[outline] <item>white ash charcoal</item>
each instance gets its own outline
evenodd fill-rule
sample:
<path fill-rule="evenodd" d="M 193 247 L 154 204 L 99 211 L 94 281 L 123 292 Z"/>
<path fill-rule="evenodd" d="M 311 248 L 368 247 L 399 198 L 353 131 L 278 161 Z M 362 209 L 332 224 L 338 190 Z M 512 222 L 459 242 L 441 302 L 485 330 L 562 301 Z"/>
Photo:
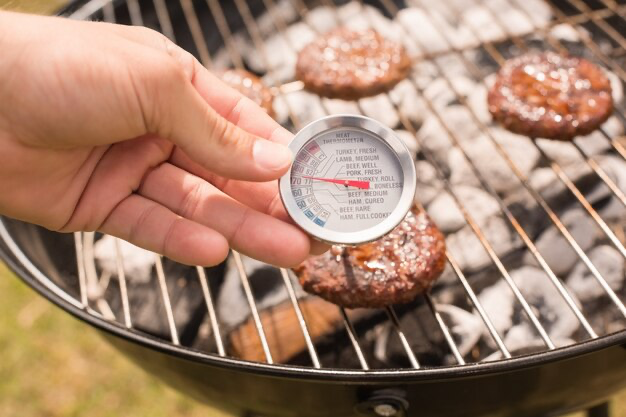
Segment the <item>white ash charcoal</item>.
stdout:
<path fill-rule="evenodd" d="M 365 115 L 377 120 L 390 128 L 394 128 L 399 125 L 400 122 L 398 114 L 393 104 L 386 94 L 380 94 L 376 96 L 364 98 L 359 101 L 359 103 Z"/>
<path fill-rule="evenodd" d="M 436 288 L 442 286 L 446 286 L 458 283 L 458 277 L 455 271 L 448 261 L 441 275 L 436 281 L 433 288 Z M 454 303 L 456 295 L 453 291 L 442 291 L 437 293 L 437 298 L 439 302 L 449 304 Z"/>
<path fill-rule="evenodd" d="M 220 48 L 211 58 L 212 70 L 223 70 L 231 68 L 235 65 L 235 59 L 242 59 L 246 62 L 246 58 L 250 53 L 253 42 L 246 34 L 240 33 L 234 33 L 232 37 L 233 47 L 234 51 L 231 52 L 227 47 Z M 256 66 L 251 66 L 252 71 L 263 72 L 266 68 L 263 62 L 257 61 L 259 62 L 253 62 Z"/>
<path fill-rule="evenodd" d="M 360 2 L 356 1 L 351 1 L 347 3 L 336 8 L 336 14 L 338 17 L 340 22 L 344 22 L 361 14 L 363 6 Z"/>
<path fill-rule="evenodd" d="M 467 355 L 476 344 L 480 338 L 483 330 L 483 324 L 480 318 L 469 312 L 453 305 L 443 304 L 438 304 L 436 308 L 443 317 L 450 330 L 458 348 L 460 354 L 463 356 Z"/>
<path fill-rule="evenodd" d="M 605 123 L 601 125 L 602 133 L 599 129 L 586 136 L 580 136 L 575 139 L 576 143 L 583 151 L 588 156 L 593 156 L 605 153 L 612 147 L 610 140 L 606 136 L 614 138 L 624 133 L 624 126 L 616 116 L 611 116 Z"/>
<path fill-rule="evenodd" d="M 620 157 L 612 155 L 604 155 L 596 158 L 599 164 L 622 192 L 626 194 L 626 162 Z M 623 220 L 625 215 L 626 210 L 619 200 L 615 197 L 604 207 L 600 208 L 600 213 L 605 221 L 619 220 Z"/>
<path fill-rule="evenodd" d="M 535 244 L 539 252 L 555 274 L 559 276 L 564 277 L 574 266 L 580 258 L 566 239 L 555 227 L 551 227 L 540 235 Z M 592 247 L 595 240 L 596 231 L 596 227 L 592 218 L 581 209 L 572 209 L 561 216 L 562 222 L 584 252 Z M 524 257 L 524 261 L 530 265 L 538 265 L 537 260 L 528 252 Z"/>
<path fill-rule="evenodd" d="M 545 343 L 536 330 L 529 322 L 523 322 L 523 323 L 513 326 L 507 333 L 504 339 L 505 345 L 510 352 L 521 353 L 525 352 L 529 349 L 535 348 L 539 351 L 543 351 L 546 347 Z M 557 338 L 551 337 L 552 342 L 554 343 L 556 347 L 562 347 L 570 345 L 574 343 L 573 339 L 565 338 Z"/>
<path fill-rule="evenodd" d="M 565 300 L 560 294 L 547 275 L 544 271 L 533 267 L 526 266 L 510 272 L 510 275 L 524 297 L 533 308 L 539 312 L 538 317 L 551 339 L 562 339 L 570 337 L 579 327 L 579 322 Z M 574 303 L 580 307 L 580 304 L 576 297 L 572 296 Z"/>
<path fill-rule="evenodd" d="M 277 30 L 275 22 L 284 22 L 285 24 L 289 24 L 295 21 L 299 16 L 298 11 L 296 10 L 294 2 L 290 0 L 280 0 L 276 2 L 271 13 L 267 11 L 260 15 L 257 20 L 257 24 L 259 31 L 262 36 L 267 36 L 276 32 Z"/>
<path fill-rule="evenodd" d="M 407 147 L 414 160 L 419 150 L 419 145 L 416 138 L 414 134 L 406 130 L 396 130 L 395 133 L 402 141 Z"/>
<path fill-rule="evenodd" d="M 297 60 L 297 52 L 318 37 L 315 33 L 309 26 L 302 22 L 290 25 L 284 33 L 275 33 L 266 40 L 263 48 L 259 49 L 251 41 L 248 45 L 241 48 L 246 63 L 256 72 L 262 73 L 265 72 L 269 73 L 263 78 L 270 80 L 269 84 L 287 82 L 293 80 L 295 76 L 295 67 Z"/>
<path fill-rule="evenodd" d="M 617 291 L 624 285 L 625 280 L 624 259 L 618 251 L 612 247 L 607 245 L 602 245 L 591 250 L 588 255 L 591 262 L 593 264 L 612 290 Z M 576 265 L 567 279 L 567 285 L 580 301 L 587 302 L 606 295 L 606 293 L 595 277 L 581 259 Z"/>
<path fill-rule="evenodd" d="M 513 325 L 513 318 L 515 299 L 514 295 L 510 288 L 504 280 L 501 279 L 493 285 L 485 289 L 479 294 L 478 299 L 482 307 L 497 333 L 502 338 L 505 334 Z M 483 330 L 484 339 L 491 345 L 495 347 L 496 345 L 486 326 Z M 478 312 L 474 313 L 479 317 Z"/>
<path fill-rule="evenodd" d="M 457 232 L 448 236 L 446 240 L 447 246 L 449 251 L 455 258 L 462 270 L 471 271 L 477 271 L 491 264 L 492 262 L 484 247 L 469 225 L 467 225 Z M 512 231 L 510 225 L 501 216 L 491 216 L 484 223 L 479 225 L 481 231 L 492 248 L 498 257 L 502 257 L 521 245 L 520 237 Z"/>
<path fill-rule="evenodd" d="M 417 87 L 423 91 L 425 89 L 429 86 L 432 81 L 440 76 L 439 70 L 435 64 L 429 60 L 418 60 L 413 66 L 413 72 L 410 79 L 414 80 Z"/>
<path fill-rule="evenodd" d="M 511 336 L 509 343 L 516 344 L 518 340 L 525 343 L 508 349 L 513 356 L 542 352 L 546 351 L 546 343 L 538 336 L 533 337 L 529 336 L 531 331 L 532 331 L 527 323 L 517 325 L 514 329 L 510 329 L 514 332 Z M 556 347 L 563 347 L 572 345 L 576 343 L 573 339 L 564 339 L 552 340 Z M 481 360 L 485 362 L 500 360 L 504 358 L 501 351 L 497 351 Z M 527 337 L 525 341 L 523 341 L 524 337 Z"/>
<path fill-rule="evenodd" d="M 318 96 L 305 91 L 298 91 L 283 95 L 275 100 L 273 104 L 277 122 L 284 124 L 289 120 L 290 112 L 292 112 L 298 123 L 302 126 L 327 115 Z"/>
<path fill-rule="evenodd" d="M 288 27 L 285 33 L 291 47 L 298 51 L 299 51 L 307 45 L 315 40 L 318 36 L 307 24 L 303 22 L 299 22 Z"/>
<path fill-rule="evenodd" d="M 534 29 L 533 24 L 530 20 L 529 17 L 522 12 L 518 10 L 512 8 L 500 15 L 501 22 L 507 29 L 507 34 L 520 36 L 528 33 L 532 33 Z"/>
<path fill-rule="evenodd" d="M 614 73 L 608 70 L 604 70 L 610 82 L 611 87 L 612 91 L 612 96 L 614 103 L 621 103 L 623 96 L 623 85 L 621 79 Z"/>
<path fill-rule="evenodd" d="M 488 218 L 498 213 L 500 209 L 498 202 L 489 194 L 481 189 L 468 186 L 458 186 L 453 189 L 456 195 L 472 218 L 479 224 L 484 224 Z M 466 220 L 452 197 L 448 192 L 443 192 L 428 206 L 428 213 L 442 231 L 447 232 L 453 232 L 466 225 Z"/>
<path fill-rule="evenodd" d="M 480 133 L 480 128 L 473 120 L 470 114 L 465 107 L 457 105 L 453 105 L 437 111 L 439 118 L 434 114 L 430 113 L 426 116 L 424 123 L 418 133 L 418 140 L 421 146 L 431 151 L 438 162 L 447 167 L 449 160 L 448 155 L 453 146 L 450 134 L 455 135 L 456 139 L 462 143 L 472 138 Z M 447 131 L 438 119 L 442 119 L 448 128 Z"/>
<path fill-rule="evenodd" d="M 281 274 L 278 268 L 263 263 L 245 256 L 241 256 L 242 262 L 255 297 L 257 308 L 261 310 L 280 304 L 288 298 Z M 240 277 L 234 260 L 231 256 L 227 262 L 223 284 L 216 299 L 216 307 L 219 320 L 228 328 L 235 327 L 247 319 L 250 314 L 250 309 L 242 286 Z M 298 298 L 303 295 L 302 291 L 299 286 L 295 287 Z"/>
<path fill-rule="evenodd" d="M 361 112 L 356 101 L 350 101 L 339 99 L 330 99 L 322 98 L 322 104 L 330 114 L 354 114 L 358 115 L 362 113 Z"/>
<path fill-rule="evenodd" d="M 459 101 L 459 97 L 466 97 L 475 90 L 476 84 L 471 80 L 464 76 L 455 76 L 449 79 L 450 85 L 445 78 L 439 78 L 433 81 L 424 91 L 424 98 L 430 101 L 436 108 L 440 109 Z"/>
<path fill-rule="evenodd" d="M 509 35 L 521 35 L 533 32 L 534 26 L 529 16 L 519 9 L 513 6 L 512 5 L 510 0 L 488 0 L 483 4 L 490 9 L 494 18 L 494 23 L 504 28 L 504 31 Z"/>
<path fill-rule="evenodd" d="M 572 25 L 564 23 L 555 25 L 549 32 L 549 35 L 557 39 L 569 42 L 581 42 L 580 36 L 576 29 Z"/>
<path fill-rule="evenodd" d="M 600 165 L 607 173 L 616 184 L 622 192 L 626 193 L 626 161 L 620 157 L 613 155 L 603 155 L 605 156 L 600 156 L 596 159 Z"/>
<path fill-rule="evenodd" d="M 457 231 L 466 224 L 465 219 L 452 196 L 447 191 L 438 195 L 429 205 L 427 211 L 429 215 L 441 231 L 445 233 L 449 233 Z"/>
<path fill-rule="evenodd" d="M 485 135 L 480 135 L 473 139 L 466 141 L 462 146 L 478 170 L 489 184 L 499 193 L 509 193 L 520 187 L 521 183 L 511 168 L 498 151 L 490 138 Z M 540 153 L 529 138 L 509 132 L 500 128 L 493 128 L 489 130 L 492 136 L 501 146 L 506 154 L 513 162 L 523 176 L 527 177 L 540 160 Z M 448 163 L 451 168 L 451 183 L 456 184 L 466 184 L 471 185 L 476 184 L 476 180 L 469 164 L 463 156 L 459 149 L 453 149 L 450 153 Z"/>
<path fill-rule="evenodd" d="M 411 81 L 405 79 L 393 88 L 389 93 L 389 97 L 391 100 L 397 107 L 401 117 L 404 117 L 413 124 L 418 126 L 422 124 L 424 116 L 427 111 L 426 105 L 420 96 L 415 86 Z"/>
<path fill-rule="evenodd" d="M 584 160 L 580 153 L 573 144 L 563 141 L 559 141 L 541 138 L 536 139 L 537 144 L 550 159 L 558 164 L 562 167 L 582 162 L 584 162 Z"/>
<path fill-rule="evenodd" d="M 463 12 L 462 19 L 462 23 L 473 29 L 472 30 L 482 42 L 490 42 L 502 39 L 506 36 L 498 24 L 494 19 L 494 15 L 486 6 L 480 5 L 476 5 Z"/>
<path fill-rule="evenodd" d="M 492 121 L 492 116 L 488 109 L 488 86 L 492 85 L 495 79 L 495 74 L 491 74 L 485 78 L 484 83 L 476 85 L 473 91 L 468 94 L 467 101 L 467 106 L 471 109 L 478 120 L 482 123 L 486 125 L 490 124 Z"/>
<path fill-rule="evenodd" d="M 403 9 L 397 14 L 396 19 L 404 28 L 410 37 L 415 41 L 415 45 L 422 54 L 427 53 L 438 53 L 450 50 L 448 43 L 440 31 L 450 29 L 449 26 L 441 28 L 437 28 L 434 24 L 432 18 L 422 9 L 413 7 Z"/>
<path fill-rule="evenodd" d="M 526 321 L 522 323 L 514 326 L 509 329 L 504 338 L 503 341 L 509 351 L 517 351 L 529 345 L 529 342 L 533 342 L 539 344 L 544 344 L 538 335 L 537 331 L 532 328 Z"/>
<path fill-rule="evenodd" d="M 322 34 L 327 32 L 333 29 L 338 26 L 337 14 L 333 8 L 328 6 L 320 6 L 316 7 L 308 12 L 305 17 L 305 21 L 317 32 Z"/>
<path fill-rule="evenodd" d="M 438 2 L 423 0 L 407 0 L 407 4 L 417 7 L 422 7 L 426 10 L 431 11 L 436 11 L 442 15 L 446 20 L 452 24 L 458 24 L 458 19 L 462 11 L 475 4 L 475 0 L 454 0 L 442 2 Z"/>
<path fill-rule="evenodd" d="M 233 66 L 232 58 L 226 47 L 219 49 L 216 53 L 212 55 L 211 60 L 212 60 L 211 64 L 211 72 L 217 72 L 221 70 L 225 70 Z"/>
<path fill-rule="evenodd" d="M 512 7 L 525 11 L 527 16 L 529 16 L 537 28 L 542 28 L 548 25 L 552 19 L 552 13 L 549 4 L 543 0 L 510 0 L 512 3 Z"/>
<path fill-rule="evenodd" d="M 439 68 L 437 70 L 437 76 L 444 76 L 450 78 L 450 79 L 459 76 L 463 76 L 469 78 L 472 76 L 468 69 L 468 68 L 464 61 L 456 54 L 445 54 L 434 58 L 438 64 Z"/>
<path fill-rule="evenodd" d="M 436 169 L 428 162 L 424 161 L 417 161 L 415 165 L 417 174 L 417 185 L 415 197 L 415 200 L 425 206 L 429 204 L 441 191 L 443 188 L 443 181 L 438 177 Z"/>
<path fill-rule="evenodd" d="M 465 49 L 470 47 L 474 47 L 478 45 L 478 41 L 469 28 L 459 23 L 451 6 L 449 7 L 443 2 L 439 2 L 439 7 L 434 7 L 434 2 L 428 2 L 410 1 L 411 5 L 423 10 L 433 26 L 438 29 L 438 33 L 444 41 L 445 46 L 445 50 L 452 50 L 452 48 Z"/>
<path fill-rule="evenodd" d="M 397 23 L 385 17 L 378 9 L 368 5 L 362 5 L 358 14 L 350 16 L 345 22 L 345 26 L 353 30 L 359 30 L 374 29 L 385 38 L 397 42 L 403 43 L 406 37 L 406 33 L 402 27 Z"/>
<path fill-rule="evenodd" d="M 570 192 L 562 181 L 556 175 L 553 169 L 549 167 L 535 169 L 529 176 L 528 179 L 531 187 L 540 193 L 543 198 L 549 201 L 555 199 L 559 200 L 560 196 L 567 195 L 571 196 Z M 574 163 L 563 168 L 566 177 L 575 183 L 580 180 L 593 175 L 591 170 L 585 162 Z M 592 204 L 597 202 L 608 196 L 609 190 L 602 184 L 598 183 L 593 189 L 585 191 L 585 198 Z M 529 194 L 525 193 L 521 198 L 525 200 L 528 199 L 527 207 L 532 207 L 536 206 L 535 200 L 531 198 Z"/>
<path fill-rule="evenodd" d="M 150 281 L 151 277 L 152 268 L 156 260 L 154 253 L 141 248 L 123 240 L 119 240 L 120 249 L 125 276 L 130 282 L 141 283 L 146 283 Z M 115 245 L 116 238 L 112 236 L 106 235 L 94 243 L 94 257 L 98 265 L 103 271 L 108 273 L 112 276 L 117 276 L 117 257 Z"/>
<path fill-rule="evenodd" d="M 558 179 L 554 171 L 550 168 L 545 167 L 543 168 L 537 168 L 529 175 L 528 179 L 530 186 L 541 194 L 542 192 L 558 180 Z"/>

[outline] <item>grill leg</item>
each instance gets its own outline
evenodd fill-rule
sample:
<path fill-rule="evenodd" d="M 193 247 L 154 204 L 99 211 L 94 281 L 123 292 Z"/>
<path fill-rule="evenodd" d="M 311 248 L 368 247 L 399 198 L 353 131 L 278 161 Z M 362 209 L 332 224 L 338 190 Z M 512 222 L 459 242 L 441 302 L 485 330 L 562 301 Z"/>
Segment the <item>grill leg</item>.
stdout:
<path fill-rule="evenodd" d="M 610 417 L 609 405 L 608 401 L 604 403 L 600 404 L 591 408 L 587 410 L 587 417 Z"/>

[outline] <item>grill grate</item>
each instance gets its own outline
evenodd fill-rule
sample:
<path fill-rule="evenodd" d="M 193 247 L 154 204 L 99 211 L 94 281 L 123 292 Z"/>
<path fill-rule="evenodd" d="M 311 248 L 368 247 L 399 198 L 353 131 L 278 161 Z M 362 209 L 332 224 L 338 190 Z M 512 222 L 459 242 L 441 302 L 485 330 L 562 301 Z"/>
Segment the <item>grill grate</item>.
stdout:
<path fill-rule="evenodd" d="M 422 59 L 433 64 L 437 72 L 480 130 L 484 133 L 532 199 L 554 225 L 597 281 L 618 311 L 626 318 L 626 307 L 556 213 L 538 191 L 531 186 L 529 180 L 458 90 L 437 58 L 444 56 L 456 56 L 476 81 L 481 82 L 493 69 L 481 68 L 465 55 L 468 50 L 481 49 L 499 67 L 506 59 L 500 48 L 504 42 L 509 42 L 522 53 L 532 48 L 526 36 L 512 33 L 494 10 L 485 2 L 485 9 L 506 37 L 497 41 L 485 40 L 472 26 L 468 26 L 477 44 L 467 48 L 457 48 L 444 30 L 436 28 L 449 47 L 445 52 L 432 53 L 418 40 L 412 41 L 422 53 Z M 155 0 L 151 3 L 131 0 L 117 7 L 107 0 L 93 0 L 72 14 L 73 18 L 84 19 L 93 18 L 138 25 L 145 24 L 141 7 L 154 8 L 157 19 L 148 23 L 174 41 L 190 41 L 189 48 L 207 68 L 213 67 L 211 43 L 203 32 L 196 7 L 207 7 L 214 20 L 231 65 L 237 68 L 244 68 L 244 61 L 235 38 L 237 32 L 219 0 L 206 0 L 206 4 L 195 4 L 190 0 L 180 0 L 178 5 L 161 0 Z M 555 25 L 563 23 L 573 25 L 592 58 L 615 72 L 622 82 L 626 82 L 626 73 L 614 59 L 626 55 L 626 38 L 608 22 L 609 17 L 624 26 L 626 7 L 611 0 L 600 0 L 603 6 L 594 10 L 581 0 L 566 0 L 563 5 L 548 4 L 555 18 L 548 26 L 537 25 L 533 15 L 523 7 L 520 0 L 509 0 L 510 7 L 519 11 L 532 25 L 534 34 L 539 35 L 549 49 L 566 52 L 569 47 L 549 32 Z M 502 214 L 554 286 L 591 340 L 599 337 L 583 312 L 561 280 L 550 267 L 514 213 L 481 172 L 439 110 L 416 81 L 411 79 L 412 86 L 441 125 L 453 147 L 458 149 L 482 187 L 497 201 Z M 489 256 L 490 261 L 509 287 L 546 349 L 551 350 L 556 348 L 532 304 L 528 302 L 472 213 L 464 204 L 445 174 L 445 170 L 426 146 L 421 146 L 421 152 L 436 170 L 439 178 L 461 212 L 466 222 Z M 75 233 L 75 244 L 77 253 L 80 302 L 90 313 L 116 321 L 115 316 L 91 296 L 90 282 L 100 282 L 90 267 L 94 262 L 88 234 Z M 624 236 L 619 236 L 603 219 L 559 163 L 549 157 L 539 144 L 533 141 L 534 145 L 556 175 L 612 245 L 625 258 Z M 472 308 L 476 311 L 503 358 L 513 357 L 476 294 L 476 291 L 452 254 L 447 252 L 447 260 Z M 265 360 L 270 365 L 274 361 L 248 276 L 240 255 L 234 251 L 232 255 L 246 297 Z M 291 272 L 281 268 L 280 273 L 304 340 L 313 368 L 322 367 L 310 329 L 297 296 Z M 264 37 L 257 20 L 258 10 L 252 8 L 246 0 L 235 0 L 234 9 L 266 67 L 271 69 Z M 218 355 L 225 356 L 226 351 L 212 294 L 204 268 L 196 268 Z M 434 294 L 423 297 L 457 364 L 467 364 L 450 328 L 441 314 Z M 156 256 L 156 275 L 172 343 L 180 344 L 161 256 Z M 582 147 L 573 143 L 585 163 L 606 186 L 622 205 L 626 207 L 626 196 L 593 156 L 588 155 Z M 419 369 L 420 365 L 394 308 L 389 306 L 385 312 L 412 368 Z M 116 240 L 117 268 L 123 316 L 120 324 L 132 329 L 130 302 L 119 244 Z M 370 369 L 351 318 L 344 308 L 337 307 L 347 335 L 362 369 Z M 271 18 L 272 26 L 291 48 L 296 50 L 286 33 L 289 24 L 280 13 L 274 0 L 263 0 L 262 5 Z M 301 88 L 299 81 L 283 85 L 277 82 L 271 88 L 288 111 L 290 122 L 297 130 L 304 125 L 285 97 L 287 92 Z M 611 40 L 613 47 L 609 55 L 578 25 L 590 26 Z M 600 131 L 615 153 L 626 159 L 626 151 L 620 139 L 601 129 Z M 393 18 L 401 9 L 391 0 L 369 2 Z M 403 128 L 419 139 L 416 128 L 401 108 L 394 104 Z M 303 0 L 294 0 L 299 20 L 305 23 L 309 7 Z M 338 23 L 342 23 L 336 4 L 329 0 L 322 0 L 322 4 L 329 7 Z M 626 116 L 623 107 L 616 105 L 615 115 L 624 123 Z M 408 6 L 424 6 L 425 0 L 406 0 Z M 174 24 L 173 19 L 181 14 L 185 25 Z M 450 2 L 447 7 L 458 16 L 461 12 Z M 331 113 L 325 100 L 320 100 L 325 113 Z M 364 113 L 361 103 L 356 102 L 359 112 Z M 95 302 L 98 311 L 92 310 L 90 301 Z M 402 30 L 410 38 L 409 29 L 403 26 Z M 422 7 L 433 18 L 431 8 Z M 359 1 L 360 7 L 368 7 Z"/>

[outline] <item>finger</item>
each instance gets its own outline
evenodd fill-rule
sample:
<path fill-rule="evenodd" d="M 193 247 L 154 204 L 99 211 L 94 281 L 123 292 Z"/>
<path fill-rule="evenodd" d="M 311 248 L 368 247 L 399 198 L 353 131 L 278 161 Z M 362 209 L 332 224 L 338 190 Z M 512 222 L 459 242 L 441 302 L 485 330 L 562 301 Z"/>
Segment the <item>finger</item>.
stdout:
<path fill-rule="evenodd" d="M 222 116 L 246 131 L 254 135 L 265 138 L 271 141 L 287 145 L 293 138 L 293 134 L 288 131 L 275 121 L 260 107 L 250 100 L 246 99 L 242 99 L 241 93 L 231 87 L 217 89 L 212 86 L 221 81 L 213 74 L 203 68 L 197 72 L 193 83 L 195 87 L 204 100 Z"/>
<path fill-rule="evenodd" d="M 293 221 L 286 211 L 279 194 L 277 181 L 265 182 L 256 182 L 234 181 L 216 175 L 204 169 L 187 157 L 184 153 L 179 150 L 175 150 L 170 160 L 174 165 L 207 181 L 223 192 L 240 202 L 253 209 L 269 215 L 283 221 L 293 223 Z M 328 250 L 330 246 L 314 239 L 310 239 L 310 253 L 314 255 L 319 255 Z"/>
<path fill-rule="evenodd" d="M 161 254 L 178 262 L 191 265 L 210 266 L 216 265 L 223 261 L 228 255 L 228 244 L 225 238 L 217 232 L 205 226 L 181 217 L 157 203 L 135 194 L 133 194 L 119 204 L 101 227 L 101 231 L 128 241 L 136 245 Z"/>
<path fill-rule="evenodd" d="M 252 182 L 231 180 L 215 174 L 210 171 L 205 169 L 190 158 L 181 149 L 175 149 L 170 158 L 170 162 L 174 165 L 203 179 L 233 198 L 255 210 L 262 212 L 284 221 L 290 220 L 283 205 L 278 192 L 278 181 L 260 182 Z"/>
<path fill-rule="evenodd" d="M 195 74 L 203 67 L 194 59 L 188 62 L 187 67 L 166 53 L 138 46 L 137 56 L 128 63 L 135 95 L 136 95 L 145 125 L 146 132 L 153 133 L 170 140 L 182 148 L 191 158 L 204 167 L 229 178 L 253 181 L 266 181 L 280 177 L 288 168 L 291 162 L 291 153 L 287 147 L 251 134 L 229 122 L 205 102 L 192 84 Z M 219 80 L 212 88 L 226 88 Z M 241 103 L 249 99 L 241 98 Z"/>
<path fill-rule="evenodd" d="M 120 25 L 110 25 L 115 32 L 128 39 L 167 53 L 180 62 L 184 67 L 195 66 L 192 83 L 205 101 L 223 117 L 251 134 L 279 143 L 288 144 L 294 136 L 276 122 L 265 111 L 252 101 L 247 99 L 238 91 L 225 84 L 217 77 L 205 68 L 190 54 L 173 43 L 168 38 L 157 32 L 146 28 Z"/>
<path fill-rule="evenodd" d="M 110 146 L 98 162 L 85 185 L 78 203 L 75 208 L 71 218 L 65 226 L 65 230 L 96 230 L 119 203 L 135 191 L 140 185 L 145 173 L 168 159 L 174 147 L 171 142 L 154 136 L 146 135 L 147 136 L 121 142 Z"/>
<path fill-rule="evenodd" d="M 252 209 L 232 199 L 204 180 L 170 164 L 163 164 L 147 175 L 139 191 L 140 194 L 163 205 L 179 215 L 212 228 L 227 238 L 233 248 L 253 258 L 278 266 L 291 267 L 300 263 L 309 255 L 310 243 L 306 234 L 296 227 L 265 214 Z"/>
<path fill-rule="evenodd" d="M 313 238 L 310 238 L 310 254 L 315 256 L 320 255 L 324 253 L 330 249 L 330 245 L 327 244 Z"/>

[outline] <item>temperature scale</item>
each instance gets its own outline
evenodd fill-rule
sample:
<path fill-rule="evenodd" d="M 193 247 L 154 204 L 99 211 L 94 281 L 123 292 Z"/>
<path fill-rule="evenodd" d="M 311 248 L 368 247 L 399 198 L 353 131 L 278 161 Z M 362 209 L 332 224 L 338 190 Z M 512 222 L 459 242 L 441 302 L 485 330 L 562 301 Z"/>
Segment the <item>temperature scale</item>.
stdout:
<path fill-rule="evenodd" d="M 318 240 L 333 244 L 355 245 L 373 241 L 387 234 L 403 220 L 413 203 L 416 185 L 416 172 L 412 157 L 407 147 L 389 128 L 370 118 L 352 115 L 337 115 L 323 118 L 311 123 L 298 132 L 289 146 L 294 155 L 294 161 L 290 169 L 279 181 L 280 194 L 289 215 L 301 228 Z"/>

